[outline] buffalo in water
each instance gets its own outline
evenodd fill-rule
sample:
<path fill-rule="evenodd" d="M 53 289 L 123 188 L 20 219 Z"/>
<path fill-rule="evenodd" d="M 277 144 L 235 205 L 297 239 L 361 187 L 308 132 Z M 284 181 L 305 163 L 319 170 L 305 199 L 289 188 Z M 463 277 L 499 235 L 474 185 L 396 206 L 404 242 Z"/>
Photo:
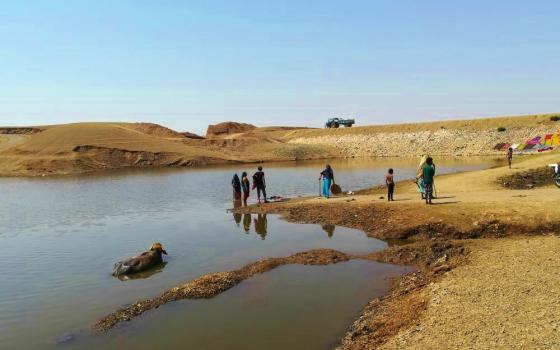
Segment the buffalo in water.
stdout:
<path fill-rule="evenodd" d="M 137 256 L 118 262 L 114 266 L 112 275 L 116 277 L 130 275 L 148 270 L 163 263 L 162 254 L 168 255 L 161 243 L 153 243 L 150 249 Z"/>

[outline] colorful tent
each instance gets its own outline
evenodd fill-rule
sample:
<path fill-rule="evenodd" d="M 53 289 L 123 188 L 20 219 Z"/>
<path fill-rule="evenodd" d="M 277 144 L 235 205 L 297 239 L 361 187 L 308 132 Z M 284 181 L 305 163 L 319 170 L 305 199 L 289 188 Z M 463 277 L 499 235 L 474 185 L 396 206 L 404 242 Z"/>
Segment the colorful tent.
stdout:
<path fill-rule="evenodd" d="M 546 134 L 544 140 L 543 144 L 546 146 L 551 146 L 552 144 L 552 138 L 553 134 Z"/>
<path fill-rule="evenodd" d="M 535 145 L 539 144 L 541 140 L 541 136 L 537 136 L 532 139 L 528 141 L 527 140 L 527 145 Z"/>
<path fill-rule="evenodd" d="M 535 144 L 531 144 L 527 143 L 523 149 L 524 150 L 531 150 L 535 148 L 536 148 L 537 145 Z"/>
<path fill-rule="evenodd" d="M 560 145 L 560 134 L 553 134 L 551 138 L 551 146 L 556 146 Z"/>

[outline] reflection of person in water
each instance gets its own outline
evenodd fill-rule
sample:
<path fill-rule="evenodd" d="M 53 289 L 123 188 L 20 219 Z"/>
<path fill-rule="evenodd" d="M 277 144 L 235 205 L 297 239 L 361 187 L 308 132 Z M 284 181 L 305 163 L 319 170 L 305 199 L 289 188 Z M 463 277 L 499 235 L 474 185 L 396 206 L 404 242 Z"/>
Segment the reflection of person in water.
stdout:
<path fill-rule="evenodd" d="M 242 215 L 243 214 L 239 213 L 234 212 L 233 215 L 234 220 L 236 223 L 238 227 L 241 222 L 242 216 Z"/>
<path fill-rule="evenodd" d="M 326 225 L 322 225 L 322 229 L 326 232 L 329 238 L 331 238 L 333 236 L 335 229 L 335 225 L 325 224 Z"/>
<path fill-rule="evenodd" d="M 243 215 L 243 227 L 245 232 L 248 233 L 249 233 L 250 228 L 251 224 L 251 214 L 247 213 Z"/>
<path fill-rule="evenodd" d="M 267 219 L 266 214 L 259 214 L 258 213 L 257 218 L 254 219 L 255 231 L 259 236 L 261 236 L 262 240 L 264 240 L 267 234 Z"/>

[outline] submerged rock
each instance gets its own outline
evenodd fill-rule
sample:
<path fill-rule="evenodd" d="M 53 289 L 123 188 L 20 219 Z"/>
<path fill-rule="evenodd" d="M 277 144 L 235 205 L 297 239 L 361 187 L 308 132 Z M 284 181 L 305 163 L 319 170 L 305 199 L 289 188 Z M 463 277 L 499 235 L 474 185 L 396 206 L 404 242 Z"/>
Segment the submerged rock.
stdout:
<path fill-rule="evenodd" d="M 55 342 L 58 344 L 63 344 L 72 342 L 76 340 L 76 336 L 74 333 L 66 332 L 56 337 Z"/>

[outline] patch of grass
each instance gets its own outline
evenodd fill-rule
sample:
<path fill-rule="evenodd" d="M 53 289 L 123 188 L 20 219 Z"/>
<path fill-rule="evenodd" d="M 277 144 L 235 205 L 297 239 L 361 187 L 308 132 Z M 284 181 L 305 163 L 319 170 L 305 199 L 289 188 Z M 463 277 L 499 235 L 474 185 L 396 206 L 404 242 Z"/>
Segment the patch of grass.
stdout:
<path fill-rule="evenodd" d="M 504 127 L 498 127 L 497 130 L 499 132 L 505 132 L 507 129 Z"/>

